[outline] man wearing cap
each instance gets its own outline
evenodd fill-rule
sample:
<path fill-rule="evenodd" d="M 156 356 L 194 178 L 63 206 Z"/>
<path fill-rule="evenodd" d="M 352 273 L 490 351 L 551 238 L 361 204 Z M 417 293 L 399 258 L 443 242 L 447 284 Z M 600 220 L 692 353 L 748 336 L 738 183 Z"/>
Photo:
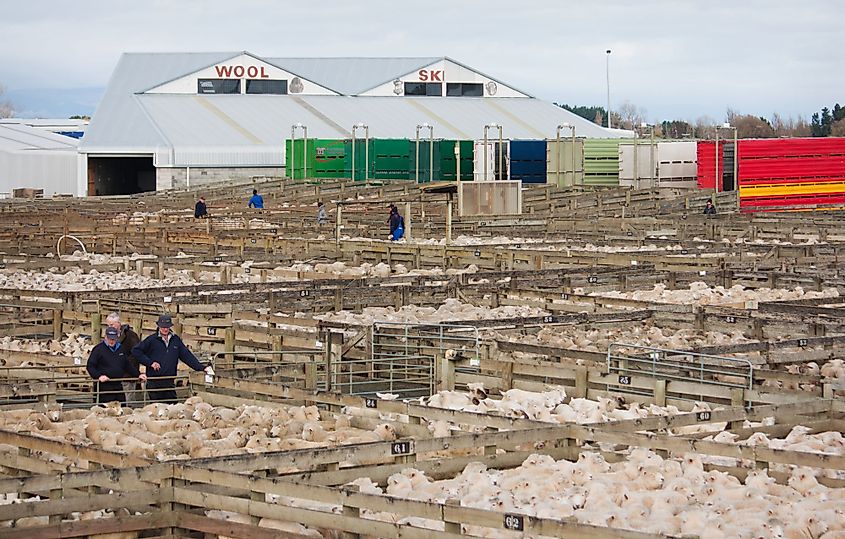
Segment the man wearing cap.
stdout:
<path fill-rule="evenodd" d="M 148 378 L 147 389 L 150 400 L 173 402 L 177 401 L 174 379 L 177 373 L 177 367 L 180 360 L 196 371 L 212 372 L 210 367 L 204 367 L 193 354 L 184 344 L 180 338 L 171 331 L 173 324 L 171 316 L 167 314 L 162 314 L 157 321 L 158 331 L 146 338 L 132 349 L 132 355 L 142 364 L 146 366 Z"/>
<path fill-rule="evenodd" d="M 117 312 L 112 312 L 106 319 L 106 325 L 115 329 L 118 331 L 118 341 L 122 349 L 126 351 L 128 359 L 137 371 L 139 367 L 139 362 L 132 356 L 131 351 L 140 341 L 139 335 L 127 324 L 122 323 L 120 316 Z M 126 381 L 122 384 L 129 404 L 140 403 L 143 399 L 143 395 L 140 384 L 136 381 Z"/>
<path fill-rule="evenodd" d="M 105 339 L 93 348 L 86 365 L 87 370 L 90 376 L 97 381 L 98 391 L 97 403 L 103 403 L 114 401 L 125 403 L 125 396 L 122 383 L 116 379 L 128 377 L 137 377 L 142 381 L 146 380 L 146 376 L 139 373 L 139 369 L 129 361 L 127 351 L 118 341 L 119 331 L 112 327 L 107 327 L 105 333 Z"/>

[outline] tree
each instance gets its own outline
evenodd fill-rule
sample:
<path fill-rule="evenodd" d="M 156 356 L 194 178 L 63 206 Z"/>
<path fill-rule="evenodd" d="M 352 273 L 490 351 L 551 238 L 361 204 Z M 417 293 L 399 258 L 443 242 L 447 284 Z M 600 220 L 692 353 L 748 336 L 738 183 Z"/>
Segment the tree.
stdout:
<path fill-rule="evenodd" d="M 702 116 L 696 120 L 694 128 L 694 133 L 697 138 L 702 139 L 711 139 L 715 137 L 715 120 L 708 116 Z"/>
<path fill-rule="evenodd" d="M 554 104 L 579 116 L 595 123 L 599 125 L 603 125 L 602 122 L 606 117 L 604 108 L 599 106 L 572 106 L 565 104 L 554 103 Z"/>
<path fill-rule="evenodd" d="M 777 136 L 773 127 L 767 119 L 750 115 L 734 115 L 731 123 L 737 130 L 737 138 L 772 138 Z"/>
<path fill-rule="evenodd" d="M 646 110 L 633 104 L 628 101 L 624 101 L 617 109 L 611 113 L 612 124 L 617 128 L 632 130 L 639 126 L 645 120 Z"/>
<path fill-rule="evenodd" d="M 838 137 L 845 137 L 845 117 L 835 122 L 831 125 L 831 136 Z"/>
<path fill-rule="evenodd" d="M 14 107 L 11 102 L 7 101 L 0 101 L 0 118 L 8 118 L 14 116 Z M 5 87 L 0 83 L 0 98 L 5 94 Z"/>
<path fill-rule="evenodd" d="M 692 137 L 694 130 L 691 124 L 682 120 L 674 120 L 670 121 L 663 121 L 660 126 L 661 132 L 663 137 L 666 138 L 678 139 L 688 137 Z"/>

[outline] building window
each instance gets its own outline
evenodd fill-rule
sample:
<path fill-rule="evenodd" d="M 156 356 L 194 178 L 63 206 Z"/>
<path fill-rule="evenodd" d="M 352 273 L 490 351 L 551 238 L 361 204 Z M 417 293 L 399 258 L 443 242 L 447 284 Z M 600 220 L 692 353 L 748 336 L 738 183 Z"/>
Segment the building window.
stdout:
<path fill-rule="evenodd" d="M 404 95 L 409 96 L 442 96 L 442 83 L 407 82 L 404 82 Z"/>
<path fill-rule="evenodd" d="M 275 94 L 279 95 L 288 93 L 287 80 L 254 79 L 246 79 L 246 94 Z"/>
<path fill-rule="evenodd" d="M 203 94 L 240 94 L 240 79 L 198 79 L 198 93 Z"/>
<path fill-rule="evenodd" d="M 483 87 L 481 83 L 447 83 L 446 95 L 449 96 L 483 97 Z"/>

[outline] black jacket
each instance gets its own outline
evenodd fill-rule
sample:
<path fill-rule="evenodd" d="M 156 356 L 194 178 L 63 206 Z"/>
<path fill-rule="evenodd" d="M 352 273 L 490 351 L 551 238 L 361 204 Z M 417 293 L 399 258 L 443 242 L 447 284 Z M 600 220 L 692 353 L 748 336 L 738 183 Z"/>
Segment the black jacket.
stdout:
<path fill-rule="evenodd" d="M 176 376 L 178 362 L 181 361 L 196 371 L 203 371 L 204 367 L 176 334 L 171 333 L 169 343 L 166 347 L 162 336 L 157 332 L 146 338 L 132 349 L 132 355 L 142 364 L 148 367 L 146 373 L 148 377 L 171 377 Z M 159 362 L 161 369 L 157 371 L 152 370 L 151 366 L 153 362 Z"/>
<path fill-rule="evenodd" d="M 136 345 L 140 343 L 140 336 L 127 324 L 123 324 L 121 328 L 121 337 L 119 341 L 121 343 L 121 347 L 127 352 L 129 361 L 130 361 L 137 371 L 139 364 L 138 360 L 132 355 L 131 351 Z"/>
<path fill-rule="evenodd" d="M 138 368 L 129 361 L 127 350 L 122 346 L 117 346 L 116 350 L 111 350 L 106 343 L 103 341 L 94 347 L 88 359 L 86 367 L 89 374 L 93 379 L 97 379 L 102 375 L 106 375 L 111 379 L 115 379 L 139 376 Z"/>
<path fill-rule="evenodd" d="M 207 216 L 207 208 L 206 203 L 201 201 L 197 201 L 195 208 L 195 215 L 194 213 L 195 218 L 199 218 Z"/>
<path fill-rule="evenodd" d="M 389 224 L 390 232 L 393 233 L 397 228 L 401 226 L 404 228 L 404 220 L 398 212 L 395 212 L 390 215 Z"/>

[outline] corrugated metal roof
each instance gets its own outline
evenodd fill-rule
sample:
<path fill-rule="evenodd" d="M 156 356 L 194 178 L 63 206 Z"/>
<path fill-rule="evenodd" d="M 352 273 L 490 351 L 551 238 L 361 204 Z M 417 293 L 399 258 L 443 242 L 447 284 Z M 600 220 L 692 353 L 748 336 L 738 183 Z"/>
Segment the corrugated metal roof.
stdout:
<path fill-rule="evenodd" d="M 277 160 L 294 123 L 307 125 L 309 137 L 338 138 L 348 137 L 353 125 L 362 122 L 368 124 L 371 137 L 396 138 L 413 137 L 416 125 L 426 123 L 434 126 L 436 138 L 481 139 L 485 124 L 502 124 L 505 138 L 514 139 L 536 139 L 554 136 L 558 125 L 564 123 L 575 125 L 577 135 L 595 138 L 619 137 L 619 130 L 609 131 L 550 103 L 533 98 L 396 97 L 252 95 L 143 94 L 139 92 L 242 54 L 238 52 L 222 53 L 180 53 L 124 54 L 118 64 L 103 98 L 80 144 L 80 151 L 91 153 L 156 153 L 179 166 L 181 156 L 191 155 L 190 164 L 201 154 L 196 148 L 214 147 L 226 152 L 231 165 L 266 163 L 270 152 Z M 281 68 L 343 93 L 357 93 L 444 58 L 271 58 L 266 60 Z M 242 158 L 231 149 L 243 147 Z"/>
<path fill-rule="evenodd" d="M 25 125 L 9 123 L 0 123 L 0 151 L 13 152 L 40 150 L 55 150 L 76 152 L 79 140 Z"/>
<path fill-rule="evenodd" d="M 268 62 L 346 95 L 355 95 L 443 59 L 443 57 L 375 58 L 362 58 L 267 58 Z"/>

